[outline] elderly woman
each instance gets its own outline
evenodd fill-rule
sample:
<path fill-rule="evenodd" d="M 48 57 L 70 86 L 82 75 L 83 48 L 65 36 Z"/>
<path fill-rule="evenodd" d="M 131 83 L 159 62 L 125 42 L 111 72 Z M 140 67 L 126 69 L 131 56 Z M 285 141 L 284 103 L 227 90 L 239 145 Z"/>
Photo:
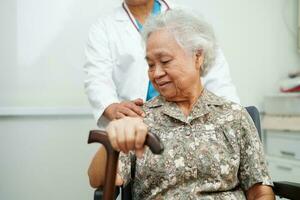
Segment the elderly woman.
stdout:
<path fill-rule="evenodd" d="M 255 127 L 247 112 L 242 106 L 225 100 L 208 91 L 202 86 L 200 76 L 205 75 L 214 62 L 215 54 L 215 38 L 211 27 L 202 19 L 181 10 L 171 10 L 147 22 L 144 28 L 144 36 L 146 43 L 146 57 L 149 67 L 148 75 L 155 88 L 160 92 L 159 96 L 145 103 L 143 109 L 146 114 L 145 119 L 126 117 L 118 120 L 112 121 L 106 129 L 111 143 L 116 150 L 121 151 L 117 184 L 126 185 L 130 179 L 130 156 L 137 155 L 135 180 L 134 185 L 134 199 L 274 199 L 271 180 L 268 173 L 262 146 Z M 89 174 L 91 185 L 97 187 L 103 183 L 106 159 L 105 150 L 101 147 L 94 158 L 89 169 Z M 154 133 L 160 137 L 165 149 L 162 155 L 153 155 L 148 149 L 144 149 L 143 143 L 148 132 Z"/>

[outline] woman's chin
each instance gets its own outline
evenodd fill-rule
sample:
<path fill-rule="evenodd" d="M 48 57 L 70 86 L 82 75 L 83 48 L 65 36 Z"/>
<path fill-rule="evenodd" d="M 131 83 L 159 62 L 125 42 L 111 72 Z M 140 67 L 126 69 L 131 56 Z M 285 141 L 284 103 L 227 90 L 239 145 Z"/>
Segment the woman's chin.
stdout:
<path fill-rule="evenodd" d="M 173 97 L 176 97 L 176 88 L 170 83 L 166 83 L 168 84 L 165 84 L 161 86 L 157 86 L 157 89 L 161 96 L 163 96 L 167 101 L 171 101 L 175 98 Z"/>
<path fill-rule="evenodd" d="M 170 101 L 174 101 L 175 98 L 176 100 L 176 96 L 174 94 L 166 92 L 161 92 L 163 91 L 160 92 L 161 96 L 162 96 L 166 99 L 164 100 Z"/>

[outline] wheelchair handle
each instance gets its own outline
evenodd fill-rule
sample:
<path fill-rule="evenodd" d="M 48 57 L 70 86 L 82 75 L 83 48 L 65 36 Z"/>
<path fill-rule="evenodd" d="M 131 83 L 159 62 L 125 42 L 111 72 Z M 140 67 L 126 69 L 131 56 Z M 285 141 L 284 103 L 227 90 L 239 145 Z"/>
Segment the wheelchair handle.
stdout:
<path fill-rule="evenodd" d="M 113 200 L 114 195 L 115 191 L 115 184 L 119 152 L 114 150 L 109 141 L 107 133 L 105 131 L 97 130 L 91 130 L 89 134 L 88 143 L 88 144 L 93 143 L 99 143 L 103 144 L 105 148 L 107 153 L 106 174 L 103 193 L 103 199 L 106 200 Z M 146 137 L 145 143 L 150 149 L 154 154 L 160 154 L 162 153 L 164 149 L 158 137 L 154 134 L 148 133 Z"/>

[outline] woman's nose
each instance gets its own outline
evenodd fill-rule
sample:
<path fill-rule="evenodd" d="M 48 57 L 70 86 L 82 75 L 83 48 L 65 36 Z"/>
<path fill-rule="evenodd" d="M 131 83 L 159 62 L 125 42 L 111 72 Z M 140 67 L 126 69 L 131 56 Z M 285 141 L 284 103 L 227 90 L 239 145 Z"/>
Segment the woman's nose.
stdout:
<path fill-rule="evenodd" d="M 156 79 L 161 77 L 165 75 L 165 71 L 163 69 L 160 65 L 157 65 L 155 68 L 154 74 L 154 78 Z"/>

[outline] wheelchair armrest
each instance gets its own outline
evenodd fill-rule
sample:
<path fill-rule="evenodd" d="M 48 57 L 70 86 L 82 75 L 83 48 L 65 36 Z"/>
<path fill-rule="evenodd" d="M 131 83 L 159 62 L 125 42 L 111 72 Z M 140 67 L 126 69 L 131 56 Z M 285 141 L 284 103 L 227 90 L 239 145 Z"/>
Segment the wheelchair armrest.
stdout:
<path fill-rule="evenodd" d="M 300 183 L 296 183 L 284 181 L 282 182 L 274 182 L 274 191 L 275 195 L 276 195 L 283 198 L 294 199 L 299 199 L 300 195 Z"/>
<path fill-rule="evenodd" d="M 103 189 L 101 188 L 99 188 L 95 190 L 94 195 L 94 200 L 103 200 Z M 116 186 L 115 193 L 115 198 L 116 200 L 120 192 L 120 187 L 118 186 Z"/>

